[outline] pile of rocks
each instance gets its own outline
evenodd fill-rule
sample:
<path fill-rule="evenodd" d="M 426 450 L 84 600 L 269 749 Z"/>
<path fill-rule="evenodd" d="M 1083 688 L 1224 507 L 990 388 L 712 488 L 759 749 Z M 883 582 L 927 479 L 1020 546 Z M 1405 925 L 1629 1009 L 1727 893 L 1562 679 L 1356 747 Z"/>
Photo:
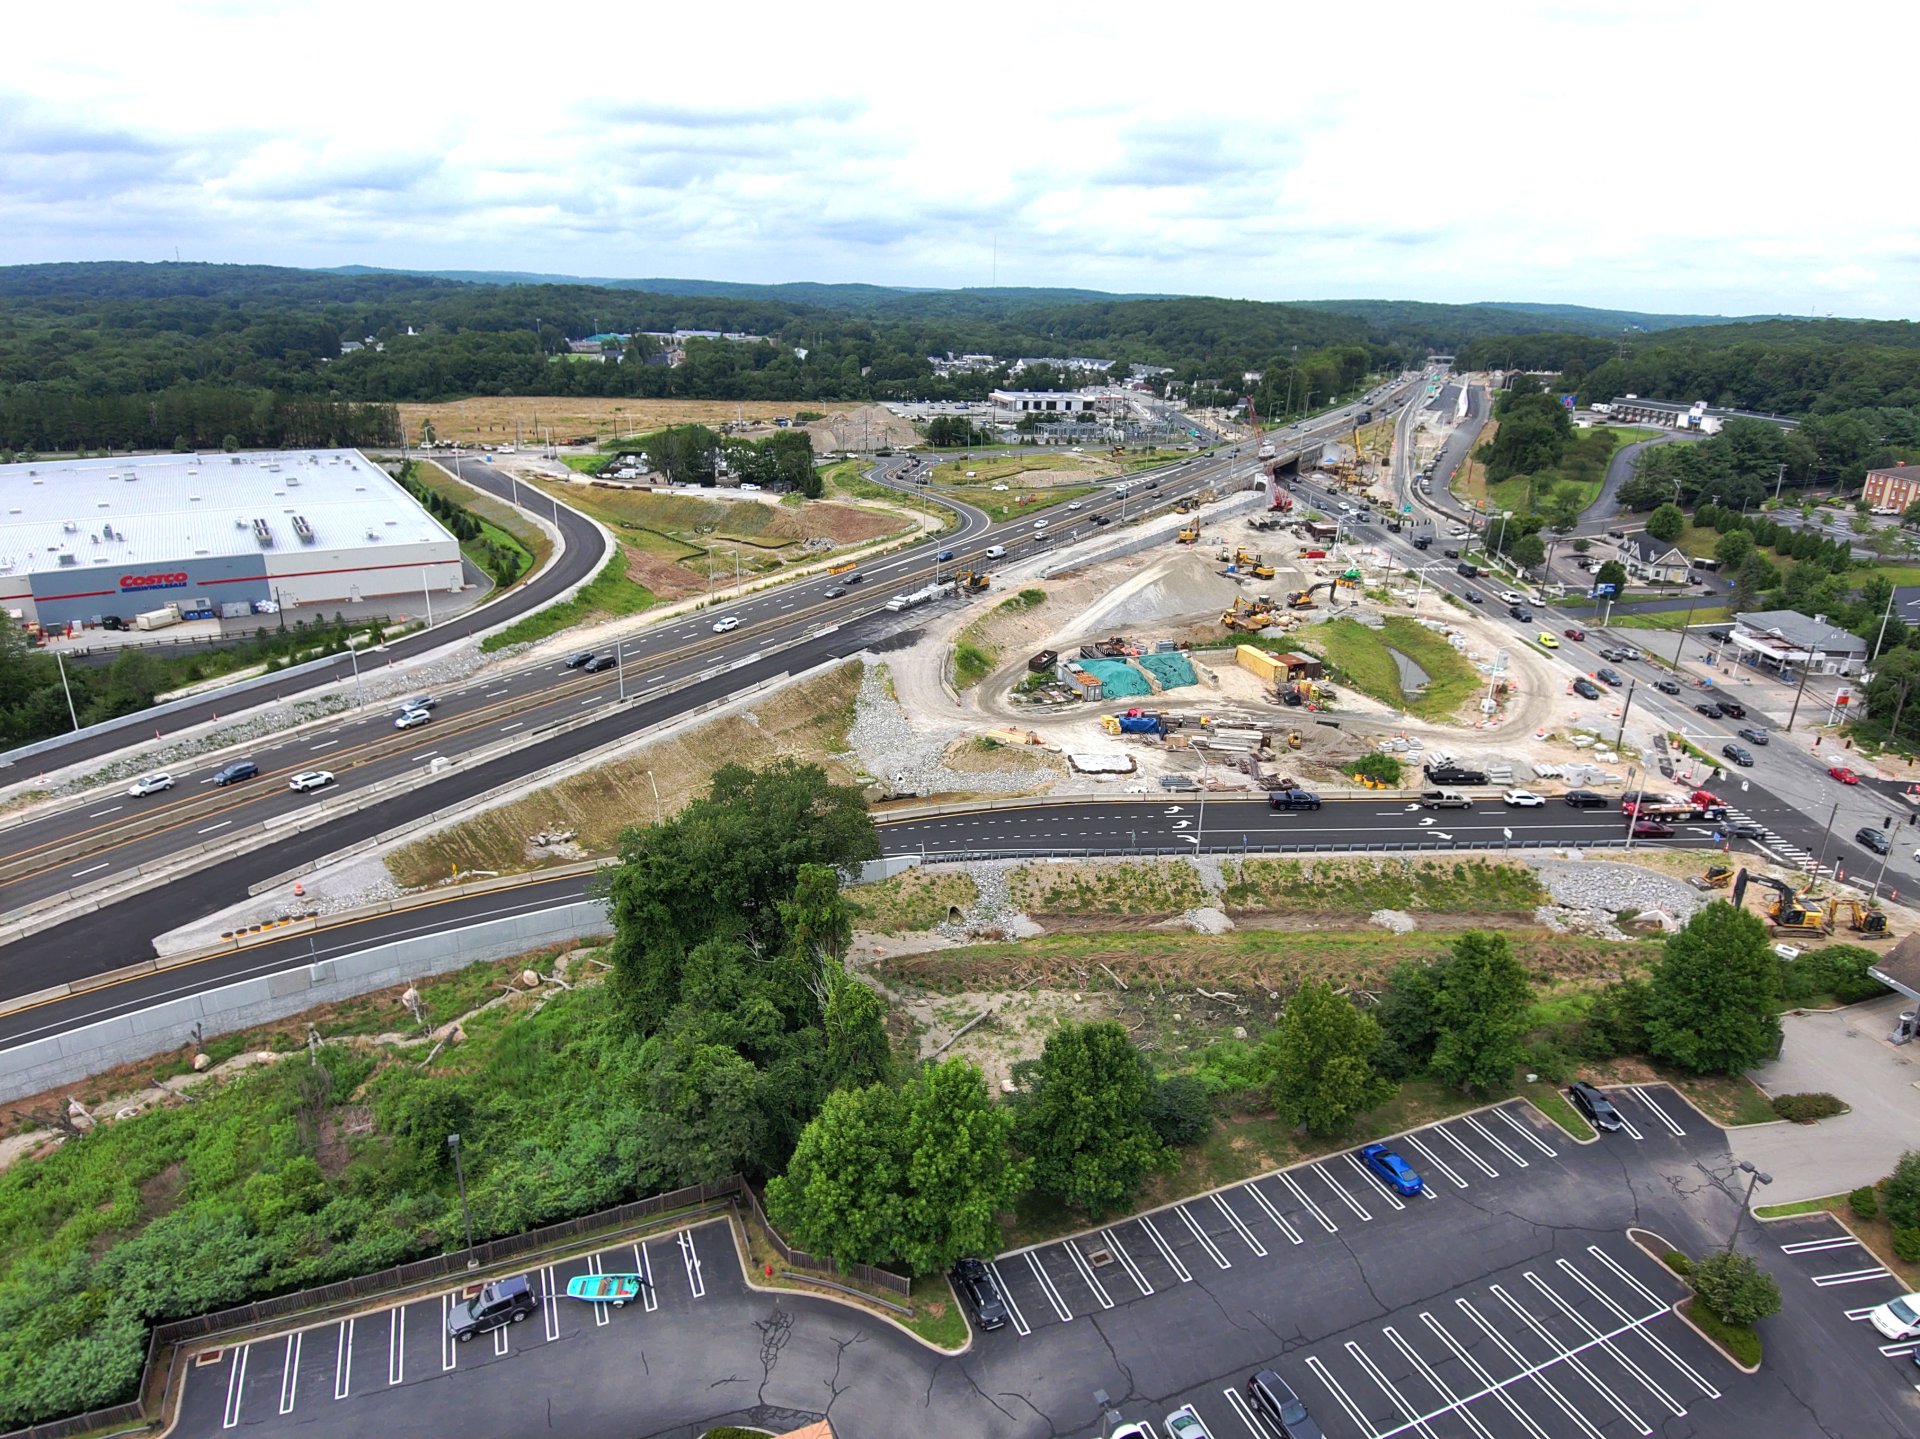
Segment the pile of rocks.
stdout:
<path fill-rule="evenodd" d="M 1628 864 L 1539 860 L 1534 863 L 1535 871 L 1560 912 L 1555 928 L 1565 927 L 1625 937 L 1610 922 L 1615 915 L 1656 916 L 1662 929 L 1686 922 L 1704 901 L 1704 896 L 1676 878 Z"/>
<path fill-rule="evenodd" d="M 935 927 L 935 932 L 955 941 L 965 941 L 986 934 L 998 934 L 1013 938 L 1029 937 L 1043 931 L 1017 907 L 1012 899 L 1008 874 L 1012 861 L 967 864 L 961 869 L 974 881 L 977 897 L 958 921 L 943 922 Z"/>
<path fill-rule="evenodd" d="M 898 700 L 888 693 L 882 671 L 870 664 L 865 670 L 856 700 L 855 719 L 848 736 L 858 765 L 892 795 L 904 796 L 956 792 L 1019 792 L 1032 789 L 1036 778 L 1031 770 L 956 772 L 941 763 L 947 736 L 921 733 L 912 726 Z"/>

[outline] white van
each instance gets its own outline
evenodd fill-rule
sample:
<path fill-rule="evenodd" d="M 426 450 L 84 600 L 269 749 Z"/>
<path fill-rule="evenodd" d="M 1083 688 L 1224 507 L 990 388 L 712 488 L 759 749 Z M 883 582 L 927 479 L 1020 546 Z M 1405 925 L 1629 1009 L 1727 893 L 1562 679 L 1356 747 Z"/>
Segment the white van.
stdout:
<path fill-rule="evenodd" d="M 1005 556 L 1007 552 L 1004 546 L 998 545 L 994 545 L 987 548 L 984 552 L 985 557 L 991 559 L 997 559 Z"/>

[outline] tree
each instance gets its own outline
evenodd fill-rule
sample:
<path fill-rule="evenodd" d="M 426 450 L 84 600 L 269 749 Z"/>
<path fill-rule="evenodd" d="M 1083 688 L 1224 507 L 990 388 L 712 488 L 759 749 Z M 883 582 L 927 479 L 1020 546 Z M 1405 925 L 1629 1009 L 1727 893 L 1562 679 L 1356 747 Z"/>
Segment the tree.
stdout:
<path fill-rule="evenodd" d="M 1920 1227 L 1920 1152 L 1907 1151 L 1902 1156 L 1885 1185 L 1885 1206 L 1890 1223 L 1896 1227 L 1909 1228 Z"/>
<path fill-rule="evenodd" d="M 1646 533 L 1656 539 L 1670 543 L 1678 539 L 1686 527 L 1686 516 L 1678 506 L 1671 503 L 1664 503 L 1654 509 L 1646 523 Z"/>
<path fill-rule="evenodd" d="M 891 1048 L 885 1025 L 887 1006 L 885 1000 L 871 988 L 846 974 L 836 963 L 823 1013 L 826 1044 L 825 1081 L 832 1088 L 853 1087 L 887 1080 L 891 1070 Z"/>
<path fill-rule="evenodd" d="M 1779 962 L 1768 947 L 1766 929 L 1759 918 L 1726 902 L 1712 902 L 1697 912 L 1684 929 L 1668 938 L 1651 980 L 1646 1009 L 1649 1054 L 1692 1072 L 1736 1074 L 1773 1056 L 1781 1040 L 1781 1028 L 1777 1013 L 1780 990 Z"/>
<path fill-rule="evenodd" d="M 997 1248 L 997 1213 L 1012 1204 L 1027 1182 L 1027 1168 L 1010 1154 L 1013 1114 L 992 1104 L 979 1070 L 958 1058 L 926 1067 L 900 1092 L 879 1084 L 833 1093 L 804 1132 L 785 1173 L 767 1183 L 768 1216 L 800 1247 L 845 1263 L 900 1264 L 915 1273 L 939 1272 L 963 1256 Z"/>
<path fill-rule="evenodd" d="M 1609 560 L 1601 565 L 1595 576 L 1595 587 L 1601 589 L 1611 585 L 1613 594 L 1617 596 L 1624 593 L 1629 579 L 1624 564 L 1617 560 Z"/>
<path fill-rule="evenodd" d="M 1781 1310 L 1781 1294 L 1776 1282 L 1746 1254 L 1715 1251 L 1694 1265 L 1690 1281 L 1701 1303 L 1715 1316 L 1729 1324 L 1750 1325 Z"/>
<path fill-rule="evenodd" d="M 1592 541 L 1583 536 L 1574 539 L 1571 543 L 1575 553 L 1585 556 L 1592 548 Z"/>
<path fill-rule="evenodd" d="M 1531 569 L 1543 563 L 1545 556 L 1545 545 L 1536 532 L 1519 536 L 1506 546 L 1507 553 L 1514 563 L 1524 569 Z"/>
<path fill-rule="evenodd" d="M 1343 1133 L 1359 1113 L 1382 1102 L 1392 1091 L 1392 1085 L 1375 1073 L 1371 1060 L 1381 1039 L 1380 1026 L 1324 981 L 1307 981 L 1289 1001 L 1278 1025 L 1262 1043 L 1272 1068 L 1272 1098 L 1279 1117 L 1320 1137 Z"/>
<path fill-rule="evenodd" d="M 1382 1035 L 1372 1061 L 1381 1074 L 1390 1079 L 1405 1079 L 1425 1071 L 1431 1060 L 1436 1037 L 1433 1014 L 1433 1001 L 1436 982 L 1436 965 L 1408 959 L 1395 966 L 1372 1016 Z"/>
<path fill-rule="evenodd" d="M 1738 569 L 1733 588 L 1733 604 L 1736 609 L 1752 606 L 1760 594 L 1779 583 L 1779 569 L 1756 550 L 1747 555 Z"/>
<path fill-rule="evenodd" d="M 1737 570 L 1754 550 L 1752 535 L 1744 530 L 1733 530 L 1720 537 L 1715 546 L 1714 557 L 1724 569 Z"/>
<path fill-rule="evenodd" d="M 1433 1003 L 1436 1038 L 1431 1070 L 1437 1079 L 1457 1087 L 1483 1092 L 1507 1089 L 1521 1057 L 1526 1008 L 1531 998 L 1530 982 L 1503 934 L 1469 931 L 1456 941 L 1450 956 L 1439 964 Z"/>
<path fill-rule="evenodd" d="M 1064 1025 L 1048 1039 L 1039 1064 L 1033 1094 L 1020 1115 L 1017 1133 L 1022 1148 L 1032 1157 L 1035 1187 L 1097 1216 L 1130 1200 L 1146 1173 L 1168 1157 L 1149 1120 L 1147 1071 L 1124 1028 L 1114 1021 Z"/>

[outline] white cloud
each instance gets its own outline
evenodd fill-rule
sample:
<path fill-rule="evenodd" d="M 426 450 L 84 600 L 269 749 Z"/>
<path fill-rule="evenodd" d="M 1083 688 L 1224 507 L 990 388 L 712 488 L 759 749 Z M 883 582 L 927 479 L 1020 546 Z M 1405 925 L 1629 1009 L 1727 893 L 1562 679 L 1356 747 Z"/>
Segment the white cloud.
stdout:
<path fill-rule="evenodd" d="M 1886 77 L 1911 24 L 1884 6 L 1668 3 L 1470 8 L 1389 1 L 1305 16 L 1269 3 L 1205 7 L 1047 5 L 963 13 L 937 7 L 644 7 L 593 0 L 553 7 L 348 0 L 99 0 L 83 8 L 35 7 L 12 18 L 0 203 L 15 260 L 184 257 L 269 262 L 968 285 L 1000 283 L 1294 298 L 1524 299 L 1691 311 L 1913 315 L 1920 196 L 1907 181 L 1907 99 Z"/>

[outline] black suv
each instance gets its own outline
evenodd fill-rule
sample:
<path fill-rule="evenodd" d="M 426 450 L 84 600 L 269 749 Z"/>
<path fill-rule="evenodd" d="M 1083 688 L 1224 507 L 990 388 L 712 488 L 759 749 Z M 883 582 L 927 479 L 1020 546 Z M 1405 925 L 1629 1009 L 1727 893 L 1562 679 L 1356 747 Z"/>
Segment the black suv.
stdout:
<path fill-rule="evenodd" d="M 1249 1407 L 1275 1426 L 1286 1439 L 1324 1439 L 1323 1432 L 1295 1391 L 1273 1369 L 1262 1369 L 1249 1378 L 1246 1389 Z"/>
<path fill-rule="evenodd" d="M 1269 793 L 1269 807 L 1274 810 L 1318 810 L 1322 803 L 1319 795 L 1300 789 L 1284 789 Z"/>
<path fill-rule="evenodd" d="M 1716 701 L 1723 714 L 1738 719 L 1747 719 L 1747 711 L 1743 704 L 1722 698 Z"/>
<path fill-rule="evenodd" d="M 1603 683 L 1613 687 L 1619 687 L 1625 683 L 1624 679 L 1615 671 L 1608 667 L 1603 666 L 1595 671 L 1595 677 Z"/>
<path fill-rule="evenodd" d="M 594 652 L 590 651 L 576 653 L 568 658 L 564 663 L 564 668 L 571 670 L 580 669 L 590 664 L 594 657 Z"/>
<path fill-rule="evenodd" d="M 1855 837 L 1856 841 L 1872 852 L 1883 856 L 1889 854 L 1891 846 L 1890 838 L 1887 831 L 1879 827 L 1865 826 L 1857 831 Z"/>
<path fill-rule="evenodd" d="M 1585 1081 L 1576 1081 L 1568 1088 L 1568 1094 L 1574 1105 L 1599 1131 L 1616 1132 L 1624 1128 L 1624 1121 L 1610 1099 L 1601 1091 Z"/>
<path fill-rule="evenodd" d="M 522 1321 L 539 1307 L 540 1299 L 526 1274 L 486 1283 L 475 1297 L 450 1305 L 447 1319 L 447 1333 L 461 1342 L 470 1341 L 475 1335 Z"/>
<path fill-rule="evenodd" d="M 1517 620 L 1523 623 L 1531 623 L 1534 617 L 1531 609 L 1522 604 L 1514 604 L 1509 607 L 1509 614 Z"/>
<path fill-rule="evenodd" d="M 1568 806 L 1578 808 L 1605 808 L 1608 803 L 1606 796 L 1594 791 L 1579 789 L 1567 791 L 1563 800 Z"/>
<path fill-rule="evenodd" d="M 1002 1327 L 1008 1322 L 1008 1311 L 991 1271 L 980 1259 L 964 1258 L 957 1262 L 950 1276 L 955 1287 L 966 1297 L 980 1329 L 989 1331 Z"/>
<path fill-rule="evenodd" d="M 586 673 L 598 673 L 615 668 L 618 662 L 614 654 L 609 653 L 597 655 L 589 659 L 582 667 Z"/>
<path fill-rule="evenodd" d="M 1581 697 L 1590 700 L 1599 699 L 1601 692 L 1598 687 L 1584 677 L 1578 677 L 1572 683 L 1572 690 Z"/>
<path fill-rule="evenodd" d="M 241 760 L 229 764 L 216 771 L 213 777 L 213 782 L 220 787 L 257 777 L 260 771 L 257 764 L 250 760 Z"/>

